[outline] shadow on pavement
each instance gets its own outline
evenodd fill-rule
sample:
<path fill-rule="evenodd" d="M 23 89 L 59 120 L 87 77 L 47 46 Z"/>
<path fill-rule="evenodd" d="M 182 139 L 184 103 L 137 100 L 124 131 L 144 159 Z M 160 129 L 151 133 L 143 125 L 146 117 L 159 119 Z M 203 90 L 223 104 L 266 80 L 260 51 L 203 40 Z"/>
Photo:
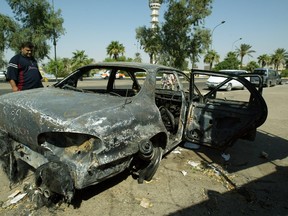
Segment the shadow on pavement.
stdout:
<path fill-rule="evenodd" d="M 72 201 L 72 204 L 74 208 L 80 208 L 81 206 L 82 201 L 87 200 L 88 200 L 93 197 L 100 194 L 104 191 L 116 185 L 125 180 L 129 176 L 129 172 L 127 171 L 125 171 L 111 178 L 97 184 L 80 190 L 76 190 L 75 196 L 74 197 Z"/>
<path fill-rule="evenodd" d="M 224 160 L 221 156 L 221 152 L 207 147 L 202 147 L 194 152 L 204 160 L 210 159 L 206 162 L 212 162 L 225 166 L 228 172 L 235 172 L 257 166 L 267 162 L 268 161 L 280 160 L 286 158 L 288 155 L 288 141 L 284 139 L 274 135 L 261 130 L 258 130 L 255 140 L 251 142 L 244 140 L 239 140 L 232 146 L 225 151 L 230 154 L 230 160 L 226 162 Z M 202 155 L 205 155 L 205 159 Z"/>
<path fill-rule="evenodd" d="M 231 156 L 231 158 L 228 163 L 224 164 L 219 153 L 211 149 L 205 148 L 200 148 L 196 153 L 198 156 L 207 161 L 202 155 L 206 155 L 209 160 L 208 162 L 222 164 L 230 174 L 245 170 L 248 180 L 251 174 L 257 176 L 260 172 L 254 168 L 261 166 L 260 173 L 265 175 L 239 187 L 235 185 L 235 189 L 223 194 L 216 191 L 210 190 L 205 190 L 207 200 L 187 208 L 178 211 L 168 215 L 172 216 L 209 215 L 217 216 L 228 215 L 255 215 L 268 216 L 275 215 L 284 216 L 288 215 L 288 189 L 287 185 L 288 181 L 288 167 L 281 164 L 281 160 L 287 158 L 288 154 L 288 141 L 269 133 L 260 130 L 257 134 L 255 142 L 251 142 L 240 140 L 236 143 L 228 150 Z"/>
<path fill-rule="evenodd" d="M 231 215 L 236 216 L 240 215 L 259 216 L 274 216 L 278 215 L 281 216 L 288 215 L 288 204 L 287 200 L 288 194 L 287 186 L 288 176 L 288 168 L 277 166 L 276 171 L 268 175 L 226 193 L 222 194 L 216 191 L 210 190 L 206 191 L 207 200 L 187 208 L 180 210 L 168 215 L 173 216 L 186 216 L 197 215 L 206 216 L 211 215 L 216 216 Z"/>

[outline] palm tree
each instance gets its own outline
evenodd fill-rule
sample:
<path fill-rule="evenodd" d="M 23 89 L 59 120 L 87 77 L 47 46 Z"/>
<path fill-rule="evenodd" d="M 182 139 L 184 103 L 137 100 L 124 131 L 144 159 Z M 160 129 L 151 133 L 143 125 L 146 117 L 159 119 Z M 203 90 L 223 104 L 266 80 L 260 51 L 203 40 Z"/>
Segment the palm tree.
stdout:
<path fill-rule="evenodd" d="M 254 61 L 250 61 L 246 66 L 246 70 L 252 73 L 254 70 L 254 69 L 259 68 L 259 65 Z"/>
<path fill-rule="evenodd" d="M 118 59 L 120 54 L 123 55 L 125 51 L 125 47 L 117 41 L 113 41 L 107 46 L 106 51 L 107 49 L 107 54 L 111 57 L 109 58 L 114 57 L 112 58 L 116 60 Z"/>
<path fill-rule="evenodd" d="M 258 63 L 260 64 L 262 68 L 269 65 L 269 64 L 271 60 L 270 56 L 266 54 L 265 54 L 258 56 L 257 60 L 258 58 Z"/>
<path fill-rule="evenodd" d="M 89 64 L 93 62 L 93 59 L 88 58 L 88 56 L 86 55 L 84 50 L 79 51 L 79 50 L 74 51 L 76 52 L 72 52 L 73 55 L 71 61 L 71 66 L 72 70 L 74 70 L 85 65 Z"/>
<path fill-rule="evenodd" d="M 213 63 L 218 63 L 220 59 L 220 57 L 218 53 L 214 50 L 209 50 L 205 56 L 204 57 L 204 63 L 208 63 L 209 65 L 210 70 L 212 69 L 213 65 Z"/>
<path fill-rule="evenodd" d="M 243 65 L 243 60 L 244 56 L 248 55 L 248 56 L 252 57 L 251 53 L 254 53 L 255 51 L 256 50 L 251 50 L 252 46 L 248 44 L 241 44 L 239 49 L 238 47 L 236 50 L 237 57 L 238 56 L 240 56 L 240 65 L 241 69 Z"/>
<path fill-rule="evenodd" d="M 274 64 L 274 69 L 277 70 L 278 70 L 279 66 L 282 64 L 284 65 L 288 58 L 288 53 L 285 49 L 281 48 L 279 48 L 274 52 L 276 53 L 272 54 L 271 59 L 272 64 Z"/>
<path fill-rule="evenodd" d="M 63 69 L 65 72 L 65 74 L 70 74 L 68 73 L 74 70 L 72 70 L 72 66 L 71 62 L 72 60 L 68 58 L 65 58 L 61 59 L 63 63 Z"/>

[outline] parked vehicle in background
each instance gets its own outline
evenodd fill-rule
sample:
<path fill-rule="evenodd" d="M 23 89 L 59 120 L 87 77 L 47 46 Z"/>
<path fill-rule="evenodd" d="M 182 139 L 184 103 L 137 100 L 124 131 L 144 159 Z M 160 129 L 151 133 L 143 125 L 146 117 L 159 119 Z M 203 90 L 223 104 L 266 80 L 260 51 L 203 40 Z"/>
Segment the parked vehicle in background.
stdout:
<path fill-rule="evenodd" d="M 0 80 L 2 81 L 6 81 L 6 71 L 0 71 Z"/>
<path fill-rule="evenodd" d="M 108 79 L 110 75 L 111 71 L 109 71 L 109 70 L 101 74 L 101 78 L 106 79 Z M 125 78 L 125 75 L 123 73 L 117 72 L 116 75 L 116 79 L 121 79 Z"/>
<path fill-rule="evenodd" d="M 264 68 L 257 68 L 251 73 L 254 74 L 260 75 L 262 79 L 262 83 L 264 87 L 268 87 L 275 86 L 277 83 L 278 75 L 279 75 L 277 71 L 272 69 Z M 251 77 L 250 82 L 251 80 L 251 83 L 257 86 L 259 86 L 260 79 L 257 77 Z"/>
<path fill-rule="evenodd" d="M 207 81 L 206 84 L 209 89 L 212 89 L 219 85 L 220 83 L 224 82 L 227 78 L 220 76 L 210 76 Z M 229 91 L 233 89 L 244 89 L 244 85 L 236 80 L 232 79 L 222 86 L 221 87 L 220 89 L 224 89 L 228 91 Z M 238 75 L 249 73 L 245 70 L 220 70 L 219 73 L 220 74 L 224 73 L 223 74 L 235 75 L 239 76 Z"/>

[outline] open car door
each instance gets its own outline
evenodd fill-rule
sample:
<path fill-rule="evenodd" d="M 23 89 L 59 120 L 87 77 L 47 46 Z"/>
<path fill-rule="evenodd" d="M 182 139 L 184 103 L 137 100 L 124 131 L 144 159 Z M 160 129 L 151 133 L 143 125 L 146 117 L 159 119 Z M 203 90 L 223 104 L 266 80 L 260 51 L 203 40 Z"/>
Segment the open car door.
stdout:
<path fill-rule="evenodd" d="M 242 75 L 238 75 L 220 74 L 216 72 L 200 70 L 192 70 L 190 78 L 189 97 L 189 107 L 186 124 L 185 133 L 185 139 L 196 144 L 205 145 L 223 150 L 234 143 L 239 138 L 250 140 L 255 140 L 256 128 L 262 125 L 266 120 L 268 112 L 266 103 L 262 96 L 262 86 L 259 86 L 257 90 L 249 81 L 252 75 L 248 74 Z M 209 76 L 213 76 L 218 76 L 225 77 L 224 81 L 215 86 L 213 89 L 207 88 L 205 84 Z M 222 90 L 224 85 L 232 80 L 240 82 L 245 87 L 240 90 L 234 90 L 230 91 Z"/>

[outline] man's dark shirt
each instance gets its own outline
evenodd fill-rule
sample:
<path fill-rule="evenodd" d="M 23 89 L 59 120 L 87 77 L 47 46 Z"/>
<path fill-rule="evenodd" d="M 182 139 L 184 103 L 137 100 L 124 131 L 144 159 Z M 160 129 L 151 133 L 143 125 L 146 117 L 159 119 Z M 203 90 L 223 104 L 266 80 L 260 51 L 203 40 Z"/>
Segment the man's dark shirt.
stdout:
<path fill-rule="evenodd" d="M 18 54 L 11 58 L 11 59 L 8 65 L 7 72 L 7 80 L 14 80 L 17 86 L 19 91 L 24 90 L 36 88 L 43 87 L 43 85 L 41 81 L 42 77 L 39 71 L 38 67 L 37 62 L 33 57 L 31 58 L 25 57 L 20 54 Z"/>

